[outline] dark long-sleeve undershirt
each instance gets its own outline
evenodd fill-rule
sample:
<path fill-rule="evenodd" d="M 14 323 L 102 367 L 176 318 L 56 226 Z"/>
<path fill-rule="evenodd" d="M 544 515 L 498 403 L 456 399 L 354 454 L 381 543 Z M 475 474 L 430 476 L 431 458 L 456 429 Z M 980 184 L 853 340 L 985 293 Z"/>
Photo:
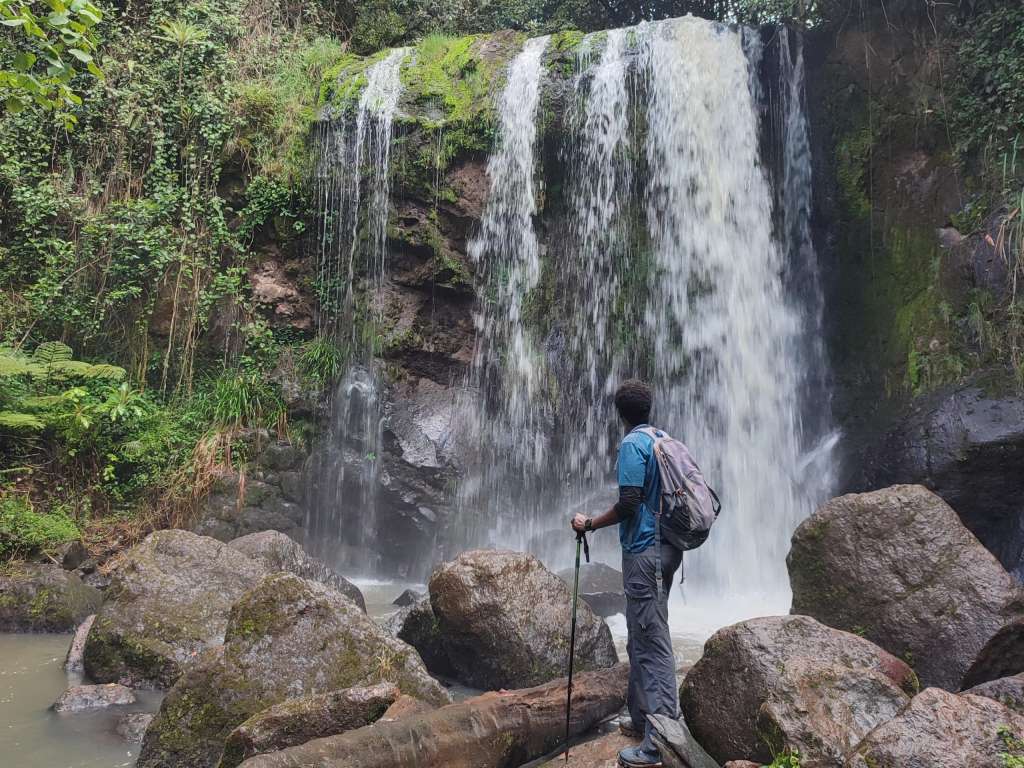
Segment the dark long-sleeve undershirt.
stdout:
<path fill-rule="evenodd" d="M 624 520 L 632 516 L 639 508 L 643 500 L 643 488 L 638 486 L 619 486 L 619 499 L 614 508 L 620 520 Z"/>

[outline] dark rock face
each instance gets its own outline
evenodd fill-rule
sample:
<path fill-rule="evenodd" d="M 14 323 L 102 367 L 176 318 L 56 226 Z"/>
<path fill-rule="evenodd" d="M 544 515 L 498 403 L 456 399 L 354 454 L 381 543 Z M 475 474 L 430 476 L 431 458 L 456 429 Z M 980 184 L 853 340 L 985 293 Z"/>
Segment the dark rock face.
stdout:
<path fill-rule="evenodd" d="M 413 605 L 421 600 L 425 596 L 411 589 L 406 589 L 393 601 L 393 605 L 401 607 L 407 607 Z"/>
<path fill-rule="evenodd" d="M 883 674 L 873 671 L 826 664 L 811 659 L 802 659 L 787 665 L 780 687 L 772 691 L 758 713 L 757 726 L 773 753 L 778 754 L 787 750 L 799 753 L 802 765 L 810 768 L 843 767 L 848 754 L 872 729 L 896 716 L 910 700 L 907 694 Z"/>
<path fill-rule="evenodd" d="M 97 685 L 80 685 L 71 687 L 61 694 L 52 706 L 53 710 L 59 712 L 74 712 L 104 708 L 116 705 L 125 705 L 134 703 L 136 699 L 134 694 L 130 688 L 117 684 L 101 684 Z"/>
<path fill-rule="evenodd" d="M 809 615 L 833 627 L 860 634 L 910 662 L 924 684 L 959 690 L 965 673 L 985 643 L 1010 617 L 1024 610 L 1024 596 L 1019 585 L 961 523 L 955 512 L 935 494 L 920 486 L 897 486 L 869 493 L 847 495 L 830 500 L 797 528 L 787 562 L 793 589 L 793 613 Z"/>
<path fill-rule="evenodd" d="M 286 701 L 271 707 L 251 717 L 231 732 L 225 744 L 218 768 L 234 768 L 246 759 L 257 754 L 275 751 L 371 724 L 382 717 L 399 696 L 398 688 L 390 683 L 380 683 L 370 687 L 351 688 Z"/>
<path fill-rule="evenodd" d="M 856 460 L 863 463 L 863 476 L 854 484 L 861 488 L 875 488 L 900 483 L 921 483 L 937 493 L 956 511 L 964 523 L 1007 569 L 1015 573 L 1019 581 L 1024 579 L 1024 477 L 1024 400 L 1004 384 L 1005 374 L 981 374 L 962 387 L 944 390 L 916 400 L 888 434 Z"/>
<path fill-rule="evenodd" d="M 663 762 L 667 768 L 720 768 L 717 764 L 695 740 L 683 720 L 676 720 L 663 715 L 647 715 L 648 719 L 654 728 L 653 739 L 661 752 Z"/>
<path fill-rule="evenodd" d="M 904 692 L 914 693 L 918 681 L 908 665 L 861 637 L 830 628 L 807 616 L 781 616 L 749 620 L 719 630 L 706 644 L 703 656 L 686 676 L 680 690 L 680 702 L 687 723 L 697 741 L 719 762 L 744 758 L 770 763 L 772 755 L 759 730 L 758 717 L 762 707 L 775 696 L 777 701 L 808 685 L 800 680 L 808 674 L 807 663 L 824 667 L 842 667 L 848 690 L 857 691 L 856 677 L 858 672 L 871 679 L 865 689 L 878 691 L 883 685 L 876 675 L 886 678 Z M 852 696 L 844 703 L 834 705 L 837 711 L 846 710 L 859 716 L 860 701 Z M 815 705 L 824 710 L 828 705 L 818 701 Z M 784 711 L 779 703 L 780 720 Z"/>
<path fill-rule="evenodd" d="M 415 648 L 426 666 L 432 673 L 452 678 L 457 672 L 449 657 L 447 648 L 436 617 L 433 611 L 429 596 L 424 596 L 418 602 L 399 611 L 386 622 L 385 627 L 390 634 Z"/>
<path fill-rule="evenodd" d="M 1024 617 L 1018 617 L 1001 628 L 985 643 L 963 678 L 962 687 L 966 688 L 990 681 L 1024 672 Z"/>
<path fill-rule="evenodd" d="M 625 612 L 625 599 L 621 572 L 602 563 L 581 564 L 579 583 L 580 598 L 585 601 L 598 616 L 606 617 Z M 564 569 L 558 574 L 571 590 L 574 582 L 574 569 Z"/>
<path fill-rule="evenodd" d="M 474 550 L 440 566 L 430 580 L 430 598 L 449 657 L 461 681 L 485 689 L 526 687 L 565 675 L 569 651 L 566 632 L 571 612 L 571 593 L 564 583 L 531 555 L 501 550 Z M 585 605 L 578 606 L 575 660 L 581 670 L 609 667 L 617 663 L 617 656 L 608 626 Z"/>
<path fill-rule="evenodd" d="M 336 573 L 321 561 L 308 555 L 300 545 L 288 536 L 277 531 L 268 530 L 238 538 L 229 542 L 229 546 L 249 556 L 266 564 L 268 570 L 275 571 L 281 570 L 290 572 L 300 577 L 318 581 L 337 590 L 351 599 L 365 612 L 365 599 L 358 587 Z"/>
<path fill-rule="evenodd" d="M 0 632 L 71 632 L 87 617 L 99 609 L 103 599 L 99 591 L 83 583 L 76 573 L 64 570 L 60 565 L 48 563 L 30 563 L 16 566 L 0 577 Z"/>
<path fill-rule="evenodd" d="M 270 574 L 232 607 L 224 645 L 208 651 L 182 676 L 168 694 L 145 737 L 138 761 L 139 768 L 213 768 L 230 733 L 252 716 L 286 700 L 380 682 L 393 682 L 400 690 L 438 705 L 449 701 L 448 693 L 428 675 L 414 649 L 390 637 L 346 596 L 326 586 L 285 573 Z"/>
<path fill-rule="evenodd" d="M 165 530 L 153 533 L 140 544 L 125 553 L 107 593 L 108 600 L 95 619 L 85 644 L 84 663 L 87 674 L 95 680 L 161 687 L 170 687 L 185 668 L 205 649 L 222 643 L 232 603 L 267 573 L 266 565 L 216 540 L 180 530 Z"/>
<path fill-rule="evenodd" d="M 940 689 L 930 688 L 915 696 L 901 714 L 872 731 L 860 744 L 848 764 L 853 768 L 977 768 L 1004 768 L 1005 764 L 999 754 L 1009 751 L 998 732 L 1005 726 L 1017 737 L 1024 732 L 1024 718 L 996 701 L 979 696 L 951 694 Z"/>
<path fill-rule="evenodd" d="M 302 469 L 306 454 L 294 445 L 273 440 L 267 435 L 256 435 L 249 438 L 250 448 L 259 452 L 255 467 L 243 476 L 236 472 L 228 472 L 216 482 L 210 496 L 204 500 L 193 531 L 226 542 L 255 533 L 267 530 L 281 531 L 297 541 L 302 541 L 306 514 Z"/>
<path fill-rule="evenodd" d="M 993 699 L 999 702 L 1018 713 L 1024 715 L 1024 672 L 1013 676 L 1001 678 L 980 684 L 965 690 L 964 693 Z"/>

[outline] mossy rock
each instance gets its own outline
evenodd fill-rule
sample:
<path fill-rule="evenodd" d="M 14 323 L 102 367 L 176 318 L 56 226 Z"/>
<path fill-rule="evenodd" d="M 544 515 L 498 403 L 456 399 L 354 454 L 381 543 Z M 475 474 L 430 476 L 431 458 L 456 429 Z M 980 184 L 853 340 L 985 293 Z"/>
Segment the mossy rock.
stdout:
<path fill-rule="evenodd" d="M 50 563 L 29 563 L 12 566 L 0 576 L 0 632 L 71 632 L 88 616 L 96 612 L 102 603 L 102 595 L 98 590 L 82 582 L 76 573 L 65 570 L 58 565 Z"/>
<path fill-rule="evenodd" d="M 138 763 L 139 768 L 211 768 L 216 765 L 230 732 L 254 715 L 290 699 L 383 682 L 395 683 L 399 690 L 435 704 L 444 704 L 450 700 L 444 689 L 428 675 L 415 649 L 391 637 L 344 595 L 321 584 L 286 573 L 271 574 L 241 598 L 232 609 L 224 646 L 209 651 L 172 687 L 144 740 Z"/>
<path fill-rule="evenodd" d="M 202 651 L 222 643 L 232 603 L 268 572 L 266 565 L 214 539 L 179 530 L 157 531 L 125 554 L 113 577 L 107 602 L 97 616 L 86 642 L 84 657 L 85 670 L 96 682 L 124 682 L 134 685 L 169 687 Z"/>

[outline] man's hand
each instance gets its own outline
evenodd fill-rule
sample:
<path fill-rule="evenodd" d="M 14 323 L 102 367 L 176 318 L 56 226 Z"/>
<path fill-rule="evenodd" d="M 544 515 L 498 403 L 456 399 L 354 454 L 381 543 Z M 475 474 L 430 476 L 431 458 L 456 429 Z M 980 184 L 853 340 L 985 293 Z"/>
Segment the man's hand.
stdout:
<path fill-rule="evenodd" d="M 582 514 L 578 513 L 571 519 L 571 526 L 574 531 L 578 533 L 586 532 L 586 523 L 588 518 Z"/>

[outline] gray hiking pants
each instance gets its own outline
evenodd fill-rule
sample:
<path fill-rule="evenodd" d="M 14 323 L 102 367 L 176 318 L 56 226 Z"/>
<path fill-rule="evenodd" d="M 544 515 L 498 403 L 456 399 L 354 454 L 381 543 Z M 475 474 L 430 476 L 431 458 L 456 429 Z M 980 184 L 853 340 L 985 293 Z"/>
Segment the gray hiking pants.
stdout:
<path fill-rule="evenodd" d="M 663 578 L 661 603 L 657 598 L 655 545 L 637 554 L 623 552 L 622 565 L 628 635 L 627 649 L 630 665 L 627 705 L 634 727 L 645 734 L 642 746 L 645 750 L 656 751 L 651 736 L 651 727 L 646 719 L 646 714 L 663 714 L 676 719 L 678 712 L 678 698 L 675 673 L 675 661 L 668 624 L 667 603 L 670 587 L 682 558 L 681 550 L 662 542 L 661 563 Z"/>

